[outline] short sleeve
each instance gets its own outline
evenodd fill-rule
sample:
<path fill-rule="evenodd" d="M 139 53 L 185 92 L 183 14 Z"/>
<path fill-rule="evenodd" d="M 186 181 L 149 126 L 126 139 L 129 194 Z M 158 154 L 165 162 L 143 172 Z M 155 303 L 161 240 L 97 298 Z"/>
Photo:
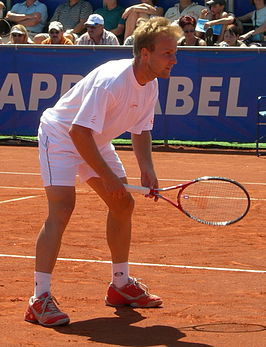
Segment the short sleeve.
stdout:
<path fill-rule="evenodd" d="M 101 133 L 103 128 L 106 114 L 107 110 L 111 106 L 113 102 L 113 98 L 112 94 L 105 89 L 100 87 L 92 87 L 89 91 L 85 97 L 77 114 L 72 123 L 86 127 L 91 129 L 98 133 Z"/>

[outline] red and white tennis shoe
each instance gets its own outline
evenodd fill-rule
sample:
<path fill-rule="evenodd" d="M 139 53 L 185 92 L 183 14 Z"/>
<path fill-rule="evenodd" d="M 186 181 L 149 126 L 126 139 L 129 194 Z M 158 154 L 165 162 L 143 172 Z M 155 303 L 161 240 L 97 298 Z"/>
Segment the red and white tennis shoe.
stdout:
<path fill-rule="evenodd" d="M 162 302 L 161 298 L 155 295 L 150 294 L 147 287 L 143 283 L 139 282 L 134 278 L 130 278 L 128 284 L 121 288 L 116 288 L 112 282 L 109 286 L 105 300 L 106 305 L 111 306 L 117 307 L 122 306 L 128 306 L 142 308 L 149 308 L 161 306 Z"/>
<path fill-rule="evenodd" d="M 24 317 L 25 321 L 33 323 L 38 323 L 43 326 L 47 327 L 51 327 L 60 325 L 64 325 L 68 324 L 70 320 L 67 314 L 60 311 L 56 305 L 55 302 L 58 304 L 57 300 L 53 297 L 48 292 L 44 292 L 39 298 L 31 297 L 29 301 L 29 305 L 25 313 Z"/>

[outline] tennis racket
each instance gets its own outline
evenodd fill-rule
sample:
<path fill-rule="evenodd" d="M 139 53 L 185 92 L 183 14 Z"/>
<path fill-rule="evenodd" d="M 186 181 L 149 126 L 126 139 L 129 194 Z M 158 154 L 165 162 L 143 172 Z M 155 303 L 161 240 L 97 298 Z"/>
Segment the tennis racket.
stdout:
<path fill-rule="evenodd" d="M 242 219 L 248 213 L 250 206 L 250 198 L 246 189 L 239 183 L 231 179 L 219 177 L 204 176 L 185 183 L 170 187 L 154 189 L 126 184 L 125 186 L 127 191 L 133 193 L 140 193 L 147 196 L 160 198 L 168 202 L 189 217 L 198 222 L 210 225 L 219 226 L 223 226 L 235 223 Z"/>

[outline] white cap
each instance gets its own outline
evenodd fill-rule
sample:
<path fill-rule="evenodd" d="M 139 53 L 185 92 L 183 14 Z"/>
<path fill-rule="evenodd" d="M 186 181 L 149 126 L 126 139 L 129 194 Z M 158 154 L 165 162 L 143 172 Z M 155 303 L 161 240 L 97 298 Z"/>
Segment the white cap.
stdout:
<path fill-rule="evenodd" d="M 100 25 L 104 25 L 104 19 L 101 15 L 97 14 L 91 14 L 88 18 L 86 22 L 83 24 L 88 25 L 95 25 L 99 24 Z"/>
<path fill-rule="evenodd" d="M 15 26 L 11 29 L 11 33 L 10 31 L 11 35 L 12 33 L 23 34 L 24 36 L 25 32 L 24 32 Z"/>
<path fill-rule="evenodd" d="M 54 21 L 49 24 L 48 32 L 49 32 L 53 29 L 57 30 L 58 31 L 63 31 L 63 27 L 62 23 L 57 21 Z"/>

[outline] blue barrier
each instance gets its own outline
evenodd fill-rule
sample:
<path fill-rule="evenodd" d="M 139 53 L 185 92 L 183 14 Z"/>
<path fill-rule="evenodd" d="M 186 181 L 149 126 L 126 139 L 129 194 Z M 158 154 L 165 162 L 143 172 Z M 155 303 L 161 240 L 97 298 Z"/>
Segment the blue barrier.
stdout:
<path fill-rule="evenodd" d="M 266 48 L 253 49 L 196 47 L 195 49 L 183 47 L 177 51 L 177 63 L 174 67 L 169 80 L 159 79 L 160 94 L 156 109 L 155 123 L 153 133 L 153 139 L 170 139 L 204 141 L 222 141 L 255 142 L 256 106 L 257 96 L 266 94 L 266 71 L 265 66 Z M 1 45 L 0 50 L 0 135 L 36 135 L 40 117 L 43 110 L 54 105 L 58 98 L 91 70 L 105 61 L 132 57 L 131 47 L 102 47 L 76 46 L 72 47 L 52 46 L 27 46 Z M 127 133 L 121 137 L 128 137 Z"/>

